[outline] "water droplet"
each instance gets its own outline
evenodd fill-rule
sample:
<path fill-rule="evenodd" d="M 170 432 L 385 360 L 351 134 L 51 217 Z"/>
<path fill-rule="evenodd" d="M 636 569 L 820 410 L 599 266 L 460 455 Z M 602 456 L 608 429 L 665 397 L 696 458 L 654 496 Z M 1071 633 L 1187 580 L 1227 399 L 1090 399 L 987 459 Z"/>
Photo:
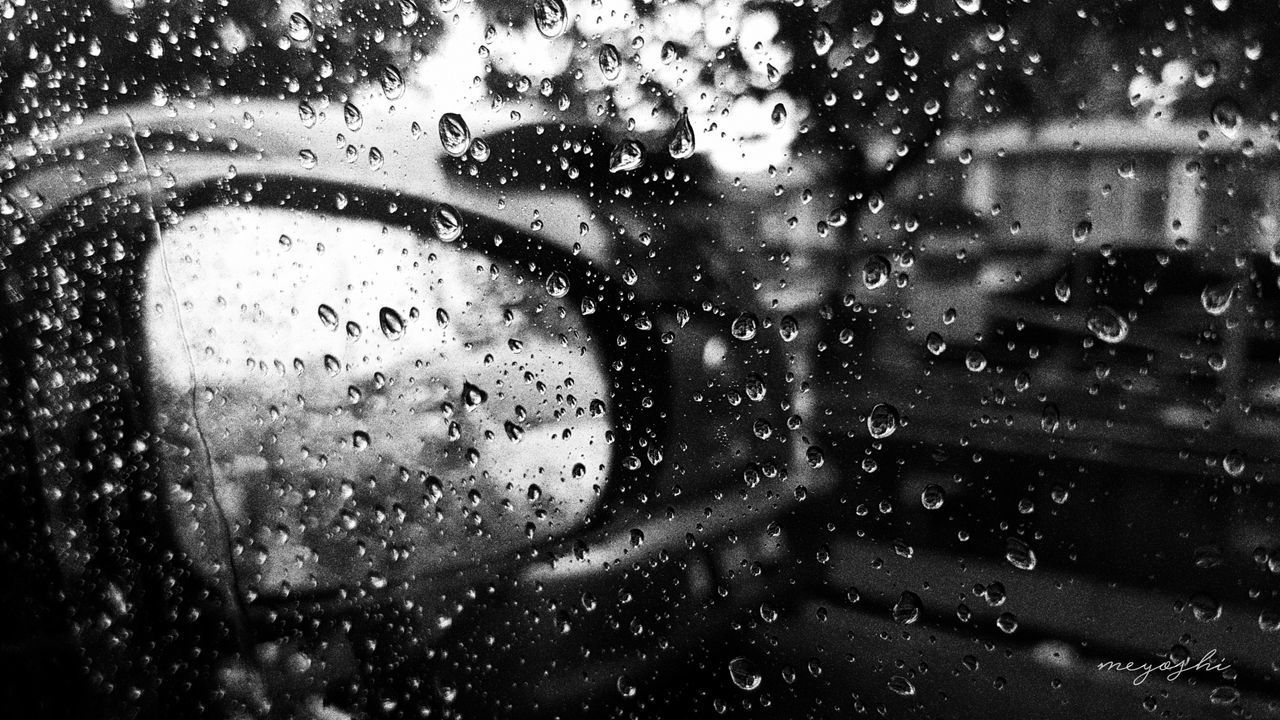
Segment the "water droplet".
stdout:
<path fill-rule="evenodd" d="M 325 327 L 330 330 L 336 330 L 339 322 L 338 316 L 335 310 L 330 306 L 326 304 L 321 304 L 318 308 L 318 315 Z"/>
<path fill-rule="evenodd" d="M 972 372 L 981 372 L 987 367 L 987 360 L 985 356 L 981 351 L 975 349 L 967 352 L 965 358 L 965 364 L 967 369 Z"/>
<path fill-rule="evenodd" d="M 295 12 L 290 15 L 287 25 L 287 33 L 291 40 L 301 43 L 309 41 L 312 37 L 313 33 L 313 22 L 305 15 L 299 12 Z"/>
<path fill-rule="evenodd" d="M 1091 310 L 1086 320 L 1086 328 L 1099 339 L 1105 342 L 1113 344 L 1121 342 L 1127 337 L 1129 330 L 1128 322 L 1112 309 L 1106 306 L 1099 306 Z"/>
<path fill-rule="evenodd" d="M 695 134 L 686 108 L 682 112 L 668 144 L 669 154 L 675 159 L 684 159 L 689 157 L 695 152 Z"/>
<path fill-rule="evenodd" d="M 353 103 L 347 102 L 344 106 L 344 120 L 348 128 L 353 131 L 357 131 L 362 127 L 363 121 L 363 115 L 359 108 Z"/>
<path fill-rule="evenodd" d="M 797 319 L 790 315 L 782 316 L 779 322 L 779 333 L 784 342 L 790 342 L 795 340 L 799 333 L 799 325 Z"/>
<path fill-rule="evenodd" d="M 921 493 L 921 503 L 924 508 L 930 510 L 936 510 L 941 508 L 945 501 L 945 492 L 943 488 L 936 484 L 928 484 Z"/>
<path fill-rule="evenodd" d="M 753 663 L 744 657 L 736 657 L 728 663 L 728 671 L 732 682 L 740 689 L 750 691 L 757 689 L 762 684 L 763 678 L 761 673 L 757 671 Z"/>
<path fill-rule="evenodd" d="M 622 696 L 627 698 L 634 697 L 637 693 L 637 686 L 625 675 L 620 675 L 615 683 L 618 691 Z"/>
<path fill-rule="evenodd" d="M 299 103 L 298 108 L 299 117 L 304 127 L 309 128 L 314 127 L 317 117 L 316 112 L 309 102 L 304 100 Z"/>
<path fill-rule="evenodd" d="M 464 225 L 461 217 L 452 206 L 443 203 L 437 206 L 431 217 L 431 223 L 436 236 L 444 242 L 452 242 L 458 239 L 462 234 Z"/>
<path fill-rule="evenodd" d="M 759 374 L 752 373 L 747 376 L 744 389 L 745 393 L 750 400 L 757 402 L 763 400 L 767 393 L 767 390 L 763 379 Z"/>
<path fill-rule="evenodd" d="M 970 15 L 976 14 L 981 8 L 981 0 L 955 0 L 956 6 L 962 11 Z"/>
<path fill-rule="evenodd" d="M 898 411 L 894 406 L 886 403 L 881 403 L 874 406 L 867 418 L 866 422 L 868 430 L 872 437 L 876 439 L 882 439 L 891 436 L 898 429 L 899 419 Z"/>
<path fill-rule="evenodd" d="M 614 45 L 606 43 L 601 47 L 598 58 L 600 69 L 606 80 L 611 81 L 615 80 L 620 76 L 622 69 L 622 59 L 618 50 Z"/>
<path fill-rule="evenodd" d="M 1093 228 L 1092 222 L 1084 219 L 1077 223 L 1072 232 L 1073 240 L 1078 243 L 1085 242 L 1092 232 Z"/>
<path fill-rule="evenodd" d="M 401 22 L 404 27 L 410 27 L 417 23 L 421 15 L 419 7 L 415 0 L 400 0 Z"/>
<path fill-rule="evenodd" d="M 1263 610 L 1258 617 L 1258 624 L 1261 631 L 1266 632 L 1276 632 L 1280 631 L 1280 612 Z"/>
<path fill-rule="evenodd" d="M 471 141 L 471 134 L 468 126 L 462 116 L 456 113 L 444 113 L 439 120 L 439 135 L 443 148 L 452 157 L 462 157 L 468 152 Z"/>
<path fill-rule="evenodd" d="M 1241 112 L 1236 102 L 1228 97 L 1218 100 L 1211 108 L 1211 120 L 1217 129 L 1228 139 L 1235 139 L 1239 133 L 1241 122 Z"/>
<path fill-rule="evenodd" d="M 665 64 L 670 64 L 679 58 L 679 53 L 674 43 L 668 41 L 664 43 L 661 52 L 661 61 Z"/>
<path fill-rule="evenodd" d="M 383 333 L 387 338 L 394 341 L 400 339 L 403 335 L 405 328 L 405 324 L 403 318 L 393 309 L 389 307 L 382 307 L 379 313 L 380 326 Z"/>
<path fill-rule="evenodd" d="M 895 11 L 898 15 L 907 16 L 913 14 L 917 8 L 917 0 L 894 0 L 893 6 Z"/>
<path fill-rule="evenodd" d="M 318 160 L 316 154 L 311 149 L 304 149 L 299 151 L 299 159 L 301 164 L 304 169 L 313 169 L 317 164 Z"/>
<path fill-rule="evenodd" d="M 524 428 L 520 425 L 510 421 L 506 421 L 504 424 L 504 431 L 510 441 L 515 442 L 519 442 L 525 433 Z"/>
<path fill-rule="evenodd" d="M 754 314 L 748 312 L 740 314 L 731 324 L 730 330 L 733 337 L 739 340 L 746 341 L 753 339 L 756 335 L 758 331 L 759 322 L 757 318 Z"/>
<path fill-rule="evenodd" d="M 1011 634 L 1016 631 L 1018 624 L 1016 616 L 1010 612 L 1001 613 L 997 618 L 996 624 L 999 629 L 1006 634 Z"/>
<path fill-rule="evenodd" d="M 362 333 L 362 327 L 357 323 L 353 321 L 347 322 L 345 327 L 348 337 L 353 340 L 358 339 Z"/>
<path fill-rule="evenodd" d="M 462 391 L 462 397 L 464 405 L 468 408 L 474 408 L 487 401 L 488 397 L 487 392 L 469 382 L 464 381 Z"/>
<path fill-rule="evenodd" d="M 1009 537 L 1006 543 L 1006 560 L 1016 568 L 1021 570 L 1030 571 L 1035 568 L 1037 561 L 1034 551 L 1024 542 L 1017 538 Z"/>
<path fill-rule="evenodd" d="M 563 273 L 559 271 L 553 271 L 547 276 L 544 286 L 546 291 L 551 297 L 558 298 L 562 298 L 566 296 L 570 289 L 570 282 L 567 276 Z"/>
<path fill-rule="evenodd" d="M 1053 433 L 1059 428 L 1060 422 L 1060 414 L 1057 406 L 1053 403 L 1046 403 L 1042 411 L 1041 424 L 1042 430 L 1047 433 Z"/>
<path fill-rule="evenodd" d="M 929 332 L 926 338 L 926 347 L 930 353 L 936 356 L 940 355 L 945 351 L 947 346 L 945 341 L 939 333 L 935 332 Z"/>
<path fill-rule="evenodd" d="M 1201 304 L 1208 313 L 1214 316 L 1220 316 L 1228 310 L 1232 302 L 1235 290 L 1235 283 L 1228 282 L 1214 286 L 1206 286 L 1201 292 Z"/>
<path fill-rule="evenodd" d="M 476 138 L 471 142 L 470 154 L 473 159 L 478 162 L 484 162 L 488 160 L 491 155 L 491 151 L 488 143 L 482 138 Z"/>
<path fill-rule="evenodd" d="M 370 438 L 367 432 L 363 431 L 355 431 L 352 435 L 352 444 L 355 449 L 360 450 L 366 449 L 370 443 Z"/>
<path fill-rule="evenodd" d="M 1238 477 L 1244 472 L 1246 464 L 1244 456 L 1237 450 L 1233 449 L 1224 456 L 1222 463 L 1224 470 L 1233 477 Z"/>
<path fill-rule="evenodd" d="M 645 149 L 642 143 L 633 139 L 625 139 L 614 148 L 609 161 L 609 171 L 613 173 L 629 171 L 641 167 L 644 163 L 644 157 Z"/>
<path fill-rule="evenodd" d="M 1228 686 L 1221 686 L 1214 689 L 1210 694 L 1209 699 L 1212 704 L 1221 705 L 1225 705 L 1235 703 L 1240 697 L 1240 693 L 1238 689 Z"/>
<path fill-rule="evenodd" d="M 888 688 L 896 694 L 906 697 L 914 696 L 916 693 L 916 688 L 906 677 L 899 675 L 893 675 L 887 683 Z"/>
<path fill-rule="evenodd" d="M 405 86 L 402 74 L 394 65 L 385 65 L 381 72 L 380 80 L 383 93 L 388 100 L 396 100 L 402 97 L 405 91 Z"/>
<path fill-rule="evenodd" d="M 374 170 L 380 169 L 384 165 L 385 158 L 381 150 L 376 147 L 370 147 L 368 155 L 368 160 L 370 168 Z"/>
<path fill-rule="evenodd" d="M 785 123 L 787 119 L 787 110 L 783 103 L 777 103 L 772 110 L 771 115 L 771 122 L 775 127 L 779 127 Z"/>
<path fill-rule="evenodd" d="M 885 285 L 888 281 L 891 270 L 889 262 L 886 258 L 880 255 L 874 255 L 866 261 L 863 270 L 863 280 L 864 284 L 867 288 L 872 290 L 877 289 Z"/>
<path fill-rule="evenodd" d="M 1215 598 L 1207 594 L 1200 593 L 1193 595 L 1190 599 L 1190 605 L 1194 618 L 1201 622 L 1210 622 L 1218 620 L 1221 616 L 1222 612 L 1222 604 Z"/>
<path fill-rule="evenodd" d="M 555 38 L 564 33 L 568 24 L 568 16 L 566 8 L 562 0 L 537 0 L 534 9 L 535 23 L 540 33 L 547 38 Z"/>
<path fill-rule="evenodd" d="M 894 621 L 900 624 L 911 624 L 916 622 L 919 618 L 921 612 L 922 602 L 918 595 L 909 591 L 903 591 L 898 600 L 892 607 L 892 617 Z"/>
<path fill-rule="evenodd" d="M 834 43 L 830 28 L 826 23 L 819 23 L 815 29 L 813 35 L 813 45 L 815 52 L 818 56 L 825 56 L 829 51 Z"/>
<path fill-rule="evenodd" d="M 1063 273 L 1054 284 L 1054 292 L 1055 296 L 1060 302 L 1065 303 L 1069 301 L 1071 294 L 1070 273 Z"/>

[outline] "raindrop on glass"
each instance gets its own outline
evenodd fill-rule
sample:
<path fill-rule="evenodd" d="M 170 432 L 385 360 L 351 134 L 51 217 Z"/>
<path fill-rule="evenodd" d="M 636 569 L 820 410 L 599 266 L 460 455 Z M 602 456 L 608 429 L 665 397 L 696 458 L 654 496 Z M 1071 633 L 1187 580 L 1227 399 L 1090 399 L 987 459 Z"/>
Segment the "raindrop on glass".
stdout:
<path fill-rule="evenodd" d="M 889 437 L 897 430 L 899 422 L 898 410 L 892 405 L 885 403 L 880 403 L 873 407 L 866 421 L 868 431 L 873 438 L 880 439 Z"/>
<path fill-rule="evenodd" d="M 599 53 L 598 60 L 600 69 L 606 80 L 610 81 L 614 81 L 621 75 L 622 67 L 622 58 L 617 48 L 611 44 L 604 44 L 601 48 Z"/>
<path fill-rule="evenodd" d="M 611 154 L 609 162 L 609 171 L 613 173 L 629 171 L 641 167 L 644 163 L 644 157 L 645 149 L 642 143 L 633 139 L 625 139 L 616 146 Z"/>
<path fill-rule="evenodd" d="M 763 676 L 755 667 L 753 663 L 744 657 L 737 657 L 729 662 L 728 669 L 731 681 L 740 689 L 750 691 L 757 689 L 763 681 Z"/>
<path fill-rule="evenodd" d="M 564 33 L 568 24 L 568 16 L 566 8 L 562 0 L 537 0 L 534 9 L 535 22 L 539 31 L 544 37 L 551 38 L 557 37 Z"/>
<path fill-rule="evenodd" d="M 1113 344 L 1123 341 L 1129 333 L 1129 327 L 1127 321 L 1112 309 L 1106 306 L 1100 306 L 1091 310 L 1086 320 L 1086 328 L 1099 339 L 1105 342 Z"/>
<path fill-rule="evenodd" d="M 1211 108 L 1211 120 L 1215 127 L 1228 139 L 1235 139 L 1239 133 L 1241 122 L 1241 112 L 1235 101 L 1229 98 L 1219 99 Z"/>
<path fill-rule="evenodd" d="M 290 15 L 287 24 L 287 33 L 291 40 L 301 43 L 309 41 L 312 37 L 313 33 L 313 22 L 305 15 L 299 12 L 295 12 Z"/>
<path fill-rule="evenodd" d="M 464 224 L 461 217 L 452 206 L 442 203 L 436 208 L 431 217 L 431 223 L 436 236 L 441 240 L 447 242 L 453 242 L 461 236 Z"/>
<path fill-rule="evenodd" d="M 439 136 L 444 150 L 453 157 L 461 157 L 467 154 L 471 143 L 471 136 L 470 131 L 464 119 L 458 113 L 446 113 L 441 116 L 439 123 Z"/>
<path fill-rule="evenodd" d="M 682 112 L 668 144 L 668 149 L 671 156 L 676 159 L 684 159 L 689 157 L 695 152 L 695 137 L 694 130 L 688 116 L 687 107 Z"/>
<path fill-rule="evenodd" d="M 381 330 L 386 337 L 391 340 L 398 340 L 402 337 L 405 330 L 405 324 L 403 319 L 398 312 L 389 307 L 382 307 L 379 313 L 379 321 Z"/>
<path fill-rule="evenodd" d="M 731 324 L 730 330 L 733 337 L 739 340 L 746 341 L 753 339 L 756 335 L 758 331 L 759 322 L 757 317 L 751 313 L 741 313 Z"/>

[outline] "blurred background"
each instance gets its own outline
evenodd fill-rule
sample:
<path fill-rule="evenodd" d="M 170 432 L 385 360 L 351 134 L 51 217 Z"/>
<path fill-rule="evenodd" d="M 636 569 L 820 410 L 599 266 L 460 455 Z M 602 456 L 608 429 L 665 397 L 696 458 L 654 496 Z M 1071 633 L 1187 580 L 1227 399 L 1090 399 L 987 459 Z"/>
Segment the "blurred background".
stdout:
<path fill-rule="evenodd" d="M 2 2 L 0 49 L 0 270 L 4 284 L 0 544 L 0 700 L 17 717 L 1111 717 L 1279 716 L 1280 496 L 1279 6 L 1240 0 L 1162 2 L 595 0 L 92 1 Z M 1109 662 L 1192 667 L 1176 678 L 1099 668 Z"/>

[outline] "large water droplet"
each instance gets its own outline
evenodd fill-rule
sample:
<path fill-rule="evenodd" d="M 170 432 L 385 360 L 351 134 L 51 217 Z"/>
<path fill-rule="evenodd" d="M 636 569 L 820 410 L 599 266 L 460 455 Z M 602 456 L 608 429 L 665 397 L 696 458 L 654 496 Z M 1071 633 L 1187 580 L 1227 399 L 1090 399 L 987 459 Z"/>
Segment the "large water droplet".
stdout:
<path fill-rule="evenodd" d="M 1071 283 L 1070 272 L 1062 274 L 1055 283 L 1054 288 L 1055 297 L 1061 302 L 1066 304 L 1069 300 L 1071 295 Z"/>
<path fill-rule="evenodd" d="M 829 52 L 834 43 L 830 27 L 825 23 L 819 23 L 815 29 L 813 35 L 813 45 L 815 52 L 818 56 L 824 56 Z"/>
<path fill-rule="evenodd" d="M 439 121 L 439 136 L 444 150 L 453 157 L 461 157 L 467 154 L 471 141 L 471 133 L 464 119 L 459 114 L 450 112 L 442 115 Z"/>
<path fill-rule="evenodd" d="M 916 688 L 906 677 L 899 675 L 895 675 L 890 678 L 887 684 L 890 690 L 899 695 L 906 697 L 914 696 L 916 693 Z"/>
<path fill-rule="evenodd" d="M 458 211 L 449 205 L 442 203 L 436 207 L 431 217 L 431 223 L 437 237 L 441 240 L 447 242 L 452 242 L 458 239 L 463 231 L 464 223 Z"/>
<path fill-rule="evenodd" d="M 553 271 L 546 279 L 544 286 L 547 293 L 554 298 L 563 298 L 568 294 L 570 287 L 570 282 L 567 276 L 563 273 L 559 271 Z"/>
<path fill-rule="evenodd" d="M 310 128 L 315 125 L 317 117 L 316 112 L 309 102 L 304 100 L 299 103 L 298 107 L 299 117 L 304 127 Z"/>
<path fill-rule="evenodd" d="M 1037 558 L 1033 550 L 1024 542 L 1017 538 L 1009 537 L 1006 543 L 1006 560 L 1016 568 L 1027 571 L 1033 570 L 1037 563 Z"/>
<path fill-rule="evenodd" d="M 506 421 L 504 424 L 504 431 L 510 441 L 515 442 L 519 442 L 523 436 L 525 431 L 522 426 L 510 421 Z"/>
<path fill-rule="evenodd" d="M 945 351 L 947 346 L 945 340 L 939 333 L 930 331 L 926 337 L 926 347 L 929 352 L 936 356 L 940 355 Z"/>
<path fill-rule="evenodd" d="M 614 148 L 609 161 L 609 171 L 613 173 L 629 171 L 641 167 L 644 163 L 644 157 L 645 149 L 643 144 L 633 139 L 625 139 Z"/>
<path fill-rule="evenodd" d="M 379 313 L 380 326 L 383 333 L 390 340 L 398 340 L 402 337 L 405 330 L 405 324 L 403 319 L 398 312 L 389 307 L 382 307 Z"/>
<path fill-rule="evenodd" d="M 882 439 L 890 436 L 898 429 L 899 417 L 897 409 L 892 405 L 885 403 L 881 403 L 874 406 L 868 416 L 866 422 L 868 430 L 872 437 L 876 439 Z"/>
<path fill-rule="evenodd" d="M 1229 139 L 1235 139 L 1239 133 L 1241 122 L 1241 112 L 1236 102 L 1228 97 L 1218 100 L 1211 108 L 1211 119 L 1213 123 L 1222 134 Z"/>
<path fill-rule="evenodd" d="M 799 325 L 797 319 L 790 315 L 784 315 L 779 322 L 779 333 L 784 342 L 790 342 L 795 340 L 799 333 Z"/>
<path fill-rule="evenodd" d="M 943 488 L 936 484 L 930 484 L 925 487 L 921 494 L 921 503 L 924 508 L 930 510 L 936 510 L 941 508 L 945 501 L 945 492 Z"/>
<path fill-rule="evenodd" d="M 354 103 L 348 102 L 344 106 L 344 120 L 348 128 L 353 131 L 357 131 L 363 126 L 363 115 L 359 108 Z"/>
<path fill-rule="evenodd" d="M 757 689 L 762 684 L 763 676 L 746 657 L 737 657 L 729 662 L 728 671 L 732 682 L 740 689 L 750 691 Z"/>
<path fill-rule="evenodd" d="M 873 290 L 879 288 L 887 283 L 891 270 L 889 262 L 886 258 L 880 255 L 875 255 L 868 259 L 864 265 L 863 274 L 863 281 L 866 288 Z"/>
<path fill-rule="evenodd" d="M 622 58 L 617 48 L 611 44 L 604 44 L 600 50 L 598 58 L 600 69 L 606 80 L 611 81 L 615 80 L 620 76 L 622 69 Z"/>
<path fill-rule="evenodd" d="M 295 12 L 290 15 L 287 24 L 287 33 L 291 40 L 301 43 L 309 41 L 313 35 L 313 22 L 305 15 L 299 12 Z"/>
<path fill-rule="evenodd" d="M 568 24 L 568 16 L 566 8 L 562 0 L 537 0 L 534 9 L 535 22 L 539 31 L 544 37 L 551 38 L 557 37 L 564 33 Z"/>
<path fill-rule="evenodd" d="M 668 145 L 668 149 L 671 156 L 676 159 L 684 159 L 689 157 L 695 152 L 695 137 L 694 130 L 688 116 L 687 107 L 682 113 L 680 118 L 676 125 Z"/>
<path fill-rule="evenodd" d="M 1129 327 L 1127 321 L 1114 310 L 1106 306 L 1099 306 L 1091 310 L 1086 320 L 1086 328 L 1099 339 L 1105 342 L 1113 344 L 1123 341 L 1129 333 Z"/>
<path fill-rule="evenodd" d="M 752 339 L 757 335 L 759 324 L 758 318 L 753 313 L 742 313 L 731 323 L 730 330 L 733 337 L 739 340 L 747 341 Z"/>
<path fill-rule="evenodd" d="M 417 23 L 421 15 L 419 7 L 415 0 L 400 0 L 401 22 L 404 27 L 410 27 Z"/>
<path fill-rule="evenodd" d="M 892 607 L 892 619 L 899 624 L 912 624 L 918 620 L 921 612 L 922 603 L 920 597 L 911 591 L 903 591 L 898 600 Z"/>
<path fill-rule="evenodd" d="M 468 408 L 473 408 L 487 401 L 488 397 L 487 392 L 469 382 L 464 381 L 462 391 L 462 397 L 464 405 Z"/>
<path fill-rule="evenodd" d="M 1217 316 L 1224 314 L 1230 307 L 1235 291 L 1235 283 L 1228 282 L 1214 286 L 1207 286 L 1202 290 L 1201 297 L 1202 306 L 1210 315 Z"/>
<path fill-rule="evenodd" d="M 330 330 L 335 330 L 338 326 L 339 321 L 337 313 L 332 307 L 326 304 L 321 304 L 318 308 L 318 314 L 325 327 Z"/>
<path fill-rule="evenodd" d="M 396 100 L 403 96 L 405 91 L 405 86 L 402 74 L 394 65 L 385 65 L 381 71 L 380 82 L 385 97 L 389 100 Z"/>
<path fill-rule="evenodd" d="M 787 119 L 787 111 L 785 105 L 782 103 L 777 103 L 771 111 L 771 122 L 775 127 L 779 127 L 785 123 Z"/>

